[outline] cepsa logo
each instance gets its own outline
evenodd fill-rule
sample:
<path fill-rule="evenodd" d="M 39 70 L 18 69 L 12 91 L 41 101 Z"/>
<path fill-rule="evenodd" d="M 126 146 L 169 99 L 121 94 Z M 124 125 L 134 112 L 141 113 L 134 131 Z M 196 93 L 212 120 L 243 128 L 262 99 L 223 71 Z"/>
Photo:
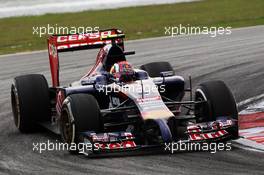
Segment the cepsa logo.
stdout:
<path fill-rule="evenodd" d="M 101 41 L 100 39 L 101 37 L 105 37 L 110 35 L 113 34 L 112 31 L 106 31 L 104 32 L 89 33 L 83 34 L 77 34 L 65 36 L 58 36 L 57 39 L 57 43 L 61 46 L 58 46 L 58 50 L 63 49 L 65 49 L 75 47 L 90 45 L 103 44 L 103 43 L 107 44 L 111 43 L 111 40 Z"/>
<path fill-rule="evenodd" d="M 112 34 L 112 31 L 98 32 L 100 31 L 93 33 L 77 34 L 65 36 L 58 36 L 57 38 L 57 42 L 59 43 L 73 41 L 78 41 L 87 40 L 91 39 L 89 40 L 99 39 L 104 36 L 108 36 Z"/>

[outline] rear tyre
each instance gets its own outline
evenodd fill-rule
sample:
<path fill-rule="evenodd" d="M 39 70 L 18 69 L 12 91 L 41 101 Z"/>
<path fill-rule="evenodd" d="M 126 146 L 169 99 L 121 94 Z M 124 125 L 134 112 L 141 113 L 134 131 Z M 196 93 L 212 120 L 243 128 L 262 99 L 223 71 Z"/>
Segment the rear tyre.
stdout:
<path fill-rule="evenodd" d="M 47 81 L 43 75 L 35 74 L 25 75 L 14 78 L 14 83 L 11 87 L 11 98 L 12 108 L 14 120 L 16 126 L 22 133 L 26 133 L 36 131 L 38 128 L 36 123 L 41 122 L 48 121 L 50 118 L 50 110 L 49 93 L 49 89 Z"/>
<path fill-rule="evenodd" d="M 90 131 L 98 132 L 102 131 L 103 128 L 101 120 L 101 116 L 99 106 L 96 99 L 91 95 L 85 94 L 74 94 L 69 96 L 65 99 L 64 104 L 62 109 L 61 120 L 61 134 L 63 142 L 70 144 L 74 143 L 77 145 L 81 142 L 80 138 L 80 134 L 81 132 Z M 80 151 L 78 150 L 68 150 L 72 153 L 77 153 Z"/>
<path fill-rule="evenodd" d="M 141 66 L 140 65 L 140 69 L 144 70 L 148 73 L 150 77 L 160 77 L 160 73 L 163 72 L 167 71 L 171 71 L 175 72 L 174 71 L 171 65 L 169 64 L 171 63 L 165 62 L 153 62 L 151 63 L 145 64 Z"/>
<path fill-rule="evenodd" d="M 195 114 L 199 122 L 202 122 L 215 121 L 217 117 L 229 117 L 237 120 L 238 119 L 238 115 L 237 106 L 234 98 L 231 92 L 224 82 L 222 81 L 211 81 L 200 84 L 195 93 L 195 101 L 207 101 L 207 102 L 195 106 Z M 230 131 L 234 137 L 238 137 L 238 127 L 236 127 Z"/>
<path fill-rule="evenodd" d="M 179 80 L 172 82 L 169 83 L 162 87 L 164 88 L 160 89 L 159 90 L 162 96 L 164 96 L 172 100 L 177 101 L 181 101 L 184 95 L 184 87 L 185 83 L 184 80 L 180 80 L 179 78 Z M 159 74 L 162 72 L 172 71 L 174 73 L 171 75 L 175 75 L 175 73 L 172 67 L 169 62 L 154 62 L 146 64 L 145 64 L 140 67 L 140 69 L 144 70 L 148 73 L 150 77 L 158 77 L 162 76 Z M 176 110 L 174 109 L 173 109 L 171 110 Z M 165 91 L 164 89 L 165 87 Z M 164 100 L 166 100 L 165 98 Z"/>

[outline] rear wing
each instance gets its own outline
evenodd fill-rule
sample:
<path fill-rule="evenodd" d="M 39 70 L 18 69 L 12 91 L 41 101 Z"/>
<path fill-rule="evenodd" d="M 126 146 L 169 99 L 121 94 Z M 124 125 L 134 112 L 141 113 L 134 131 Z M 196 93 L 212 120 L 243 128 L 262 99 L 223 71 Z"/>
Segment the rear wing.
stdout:
<path fill-rule="evenodd" d="M 107 30 L 103 30 L 97 31 L 90 33 L 77 34 L 57 35 L 51 35 L 48 39 L 48 49 L 50 65 L 52 81 L 52 85 L 53 87 L 57 87 L 60 85 L 59 80 L 59 58 L 58 53 L 61 52 L 74 51 L 88 49 L 102 48 L 105 44 L 109 44 L 113 42 L 117 43 L 120 47 L 124 49 L 124 45 L 123 38 L 125 37 L 124 33 L 120 30 L 116 29 L 109 29 Z"/>

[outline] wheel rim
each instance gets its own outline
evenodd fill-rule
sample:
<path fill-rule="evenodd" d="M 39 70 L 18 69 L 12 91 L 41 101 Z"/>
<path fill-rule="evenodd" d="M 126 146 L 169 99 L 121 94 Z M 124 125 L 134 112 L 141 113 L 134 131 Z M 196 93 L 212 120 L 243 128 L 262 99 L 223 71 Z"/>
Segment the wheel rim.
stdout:
<path fill-rule="evenodd" d="M 64 143 L 65 142 L 69 144 L 74 142 L 74 133 L 75 127 L 74 125 L 70 120 L 69 114 L 67 110 L 62 113 L 61 122 L 61 132 Z"/>
<path fill-rule="evenodd" d="M 208 108 L 208 104 L 207 104 L 201 103 L 203 104 L 196 104 L 195 107 L 195 116 L 197 117 L 197 121 L 199 122 L 203 122 L 205 117 L 209 114 L 206 113 L 208 112 L 206 108 Z M 195 97 L 195 101 L 199 102 L 206 101 L 207 101 L 207 99 L 205 95 L 201 89 L 197 89 Z"/>
<path fill-rule="evenodd" d="M 21 127 L 20 126 L 20 120 L 21 122 L 20 117 L 21 119 L 20 114 L 20 109 L 18 96 L 16 88 L 13 84 L 12 86 L 11 95 L 12 110 L 13 112 L 14 122 L 17 128 Z"/>

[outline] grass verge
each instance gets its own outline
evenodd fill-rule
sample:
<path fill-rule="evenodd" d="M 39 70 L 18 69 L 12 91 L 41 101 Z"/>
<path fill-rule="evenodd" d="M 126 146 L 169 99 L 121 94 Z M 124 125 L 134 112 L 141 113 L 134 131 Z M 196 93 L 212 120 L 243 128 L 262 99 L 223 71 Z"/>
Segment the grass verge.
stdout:
<path fill-rule="evenodd" d="M 120 28 L 126 33 L 127 39 L 137 39 L 142 38 L 164 36 L 165 26 L 178 26 L 178 24 L 196 26 L 205 26 L 209 27 L 214 26 L 221 26 L 225 27 L 230 26 L 233 28 L 240 27 L 258 25 L 264 24 L 264 0 L 205 0 L 196 2 L 184 3 L 165 5 L 159 5 L 125 8 L 108 10 L 88 11 L 75 13 L 49 14 L 38 16 L 15 17 L 11 18 L 0 19 L 0 36 L 1 40 L 0 45 L 0 54 L 15 53 L 15 52 L 39 50 L 46 48 L 46 36 L 40 37 L 32 34 L 33 32 L 33 26 L 47 26 L 47 24 L 67 27 L 76 26 L 91 26 L 93 27 L 98 26 L 102 29 L 107 28 Z"/>

